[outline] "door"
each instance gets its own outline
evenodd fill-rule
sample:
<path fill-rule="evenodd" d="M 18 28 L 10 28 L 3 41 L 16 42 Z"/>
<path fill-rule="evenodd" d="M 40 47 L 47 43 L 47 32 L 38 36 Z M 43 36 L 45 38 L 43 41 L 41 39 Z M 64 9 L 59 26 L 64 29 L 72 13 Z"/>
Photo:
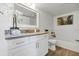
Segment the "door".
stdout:
<path fill-rule="evenodd" d="M 48 52 L 48 36 L 46 35 L 47 36 L 43 38 L 38 41 L 39 45 L 39 54 L 42 56 L 47 54 Z"/>
<path fill-rule="evenodd" d="M 25 46 L 24 50 L 23 51 L 24 55 L 29 56 L 37 56 L 38 55 L 38 51 L 36 46 L 36 42 L 32 42 L 34 43 L 31 43 Z"/>

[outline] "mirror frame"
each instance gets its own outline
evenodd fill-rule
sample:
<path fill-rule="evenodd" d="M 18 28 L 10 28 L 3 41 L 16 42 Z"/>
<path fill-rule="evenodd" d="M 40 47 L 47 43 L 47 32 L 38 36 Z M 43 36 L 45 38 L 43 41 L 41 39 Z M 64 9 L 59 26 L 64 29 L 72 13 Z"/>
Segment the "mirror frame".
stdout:
<path fill-rule="evenodd" d="M 17 25 L 19 27 L 37 27 L 38 29 L 39 25 L 39 13 L 35 10 L 31 8 L 26 5 L 24 5 L 21 3 L 14 3 L 20 6 L 33 12 L 36 13 L 36 25 L 27 25 L 27 24 L 24 26 L 19 26 L 17 22 Z"/>

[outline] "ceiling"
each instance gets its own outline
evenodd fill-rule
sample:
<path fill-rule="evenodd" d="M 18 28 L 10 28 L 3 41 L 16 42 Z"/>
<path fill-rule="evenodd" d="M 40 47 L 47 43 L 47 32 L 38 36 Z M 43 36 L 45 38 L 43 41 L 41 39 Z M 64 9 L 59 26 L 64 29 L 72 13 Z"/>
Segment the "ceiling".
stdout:
<path fill-rule="evenodd" d="M 36 8 L 37 8 L 50 14 L 53 16 L 55 16 L 64 14 L 75 11 L 79 10 L 79 3 L 37 3 L 35 4 Z"/>

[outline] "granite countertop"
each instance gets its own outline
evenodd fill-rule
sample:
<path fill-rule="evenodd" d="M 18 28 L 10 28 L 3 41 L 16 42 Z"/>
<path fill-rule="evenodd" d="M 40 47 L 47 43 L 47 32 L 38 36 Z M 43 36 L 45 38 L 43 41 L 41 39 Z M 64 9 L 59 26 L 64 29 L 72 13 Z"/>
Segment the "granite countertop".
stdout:
<path fill-rule="evenodd" d="M 38 35 L 47 34 L 46 32 L 36 32 L 34 33 L 24 33 L 16 35 L 5 35 L 5 38 L 6 40 L 18 38 L 26 37 Z"/>

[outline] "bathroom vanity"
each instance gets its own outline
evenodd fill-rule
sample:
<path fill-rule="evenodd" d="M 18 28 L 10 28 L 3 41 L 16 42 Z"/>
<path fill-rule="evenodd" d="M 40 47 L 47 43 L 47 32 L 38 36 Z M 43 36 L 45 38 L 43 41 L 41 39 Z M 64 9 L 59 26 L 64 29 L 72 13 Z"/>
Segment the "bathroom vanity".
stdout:
<path fill-rule="evenodd" d="M 48 52 L 48 34 L 44 32 L 37 32 L 35 31 L 37 30 L 33 30 L 36 32 L 33 33 L 24 33 L 26 34 L 21 33 L 17 34 L 17 32 L 15 32 L 5 36 L 6 42 L 7 40 L 8 50 L 8 55 L 11 56 L 43 56 L 47 54 Z M 38 13 L 34 10 L 22 4 L 16 3 L 18 4 L 14 4 L 14 14 L 16 14 L 16 18 L 15 16 L 16 20 L 15 18 L 17 24 L 16 24 L 19 29 L 20 30 L 24 30 L 24 27 L 26 31 L 28 28 L 28 27 L 32 28 L 30 27 L 35 28 L 39 28 L 38 18 L 39 20 L 38 15 Z"/>
<path fill-rule="evenodd" d="M 8 55 L 11 56 L 43 56 L 47 54 L 48 52 L 48 34 L 43 32 L 36 32 L 38 33 L 33 33 L 23 34 L 16 36 L 10 36 L 12 35 L 8 36 L 10 35 L 6 36 L 6 38 L 8 45 Z"/>
<path fill-rule="evenodd" d="M 38 13 L 32 9 L 22 4 L 18 4 L 20 3 L 16 4 L 10 4 L 13 5 L 9 7 L 12 7 L 8 9 L 10 10 L 7 9 L 8 12 L 7 13 L 10 11 L 11 11 L 10 14 L 6 14 L 5 16 L 5 12 L 2 16 L 1 18 L 0 16 L 0 19 L 2 19 L 0 23 L 1 23 L 0 28 L 1 29 L 2 29 L 0 34 L 3 36 L 0 36 L 2 41 L 0 41 L 1 42 L 0 45 L 1 43 L 0 50 L 1 48 L 0 53 L 1 51 L 0 55 L 5 55 L 8 56 L 6 55 L 11 56 L 42 56 L 47 54 L 48 52 L 48 34 L 44 32 L 37 32 L 31 33 L 21 34 L 23 33 L 17 34 L 16 32 L 12 35 L 13 34 L 8 34 L 4 35 L 5 30 L 10 30 L 10 29 L 13 25 L 13 14 L 16 14 L 17 27 L 19 27 L 19 29 L 24 30 L 23 28 L 25 28 L 25 29 L 29 27 L 34 27 L 39 28 L 39 17 L 38 19 L 39 14 L 38 16 L 39 13 Z M 2 5 L 6 7 L 3 3 Z M 12 17 L 11 18 L 9 17 L 8 16 L 8 15 Z M 5 47 L 5 52 L 4 50 Z M 5 46 L 4 44 L 5 42 Z M 5 9 L 6 11 L 6 8 Z M 4 26 L 1 26 L 2 25 Z"/>

